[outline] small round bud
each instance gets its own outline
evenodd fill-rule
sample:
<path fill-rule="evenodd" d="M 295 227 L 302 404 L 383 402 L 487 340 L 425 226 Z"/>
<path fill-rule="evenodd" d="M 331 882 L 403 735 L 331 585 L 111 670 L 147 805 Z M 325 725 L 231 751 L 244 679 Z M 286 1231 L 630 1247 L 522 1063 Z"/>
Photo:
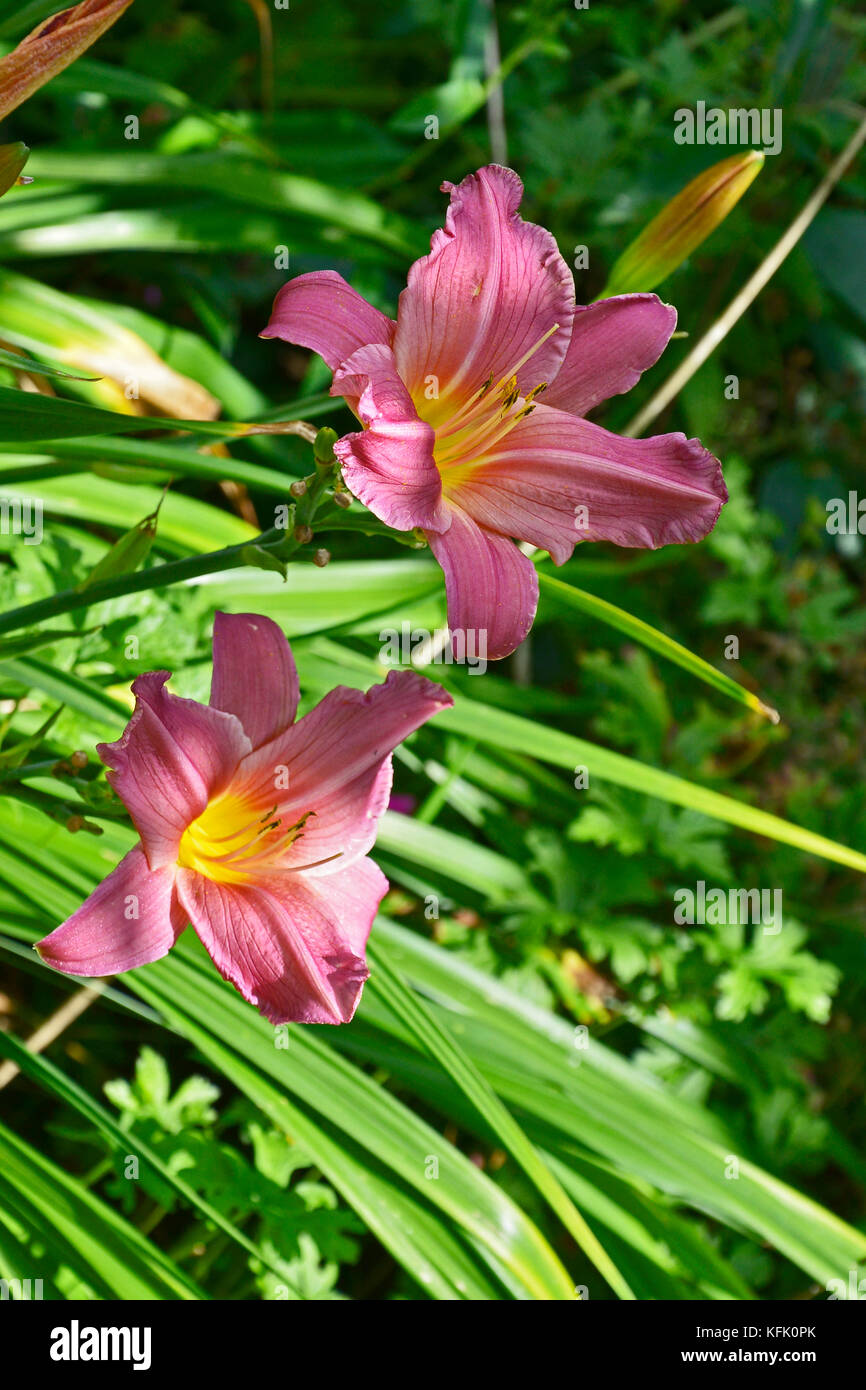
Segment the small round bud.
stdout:
<path fill-rule="evenodd" d="M 343 509 L 348 509 L 351 505 L 352 499 L 349 493 L 344 491 L 335 491 L 333 495 L 333 499 L 336 505 Z"/>
<path fill-rule="evenodd" d="M 318 431 L 313 447 L 314 455 L 317 463 L 322 466 L 329 467 L 335 463 L 334 445 L 339 437 L 334 429 L 328 427 L 324 427 Z"/>
<path fill-rule="evenodd" d="M 297 498 L 301 497 L 307 492 L 307 483 L 305 479 L 299 479 L 292 483 L 289 489 L 291 495 Z"/>
<path fill-rule="evenodd" d="M 301 544 L 307 544 L 313 537 L 313 533 L 312 528 L 308 525 L 302 524 L 295 527 L 293 534 L 295 539 Z"/>
<path fill-rule="evenodd" d="M 75 833 L 81 831 L 85 825 L 85 820 L 81 815 L 75 814 L 69 817 L 66 822 L 66 829 L 71 833 Z"/>
<path fill-rule="evenodd" d="M 77 770 L 84 768 L 88 762 L 88 755 L 82 750 L 76 750 L 70 756 L 69 761 L 73 768 Z"/>
<path fill-rule="evenodd" d="M 326 548 L 321 548 L 316 550 L 313 557 L 313 563 L 319 567 L 323 567 L 327 565 L 331 558 L 331 554 Z"/>

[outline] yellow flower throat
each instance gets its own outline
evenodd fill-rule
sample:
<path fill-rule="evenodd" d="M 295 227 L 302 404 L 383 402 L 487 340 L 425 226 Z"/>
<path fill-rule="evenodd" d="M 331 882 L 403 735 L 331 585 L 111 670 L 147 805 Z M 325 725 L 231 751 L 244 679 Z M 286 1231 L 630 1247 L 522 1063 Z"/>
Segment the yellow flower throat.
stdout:
<path fill-rule="evenodd" d="M 292 842 L 301 835 L 306 822 L 314 812 L 307 812 L 293 826 L 285 826 L 275 807 L 263 814 L 238 797 L 225 795 L 210 803 L 202 814 L 187 827 L 181 839 L 177 862 L 179 866 L 191 869 L 216 882 L 243 883 L 260 874 L 289 871 L 281 861 Z"/>

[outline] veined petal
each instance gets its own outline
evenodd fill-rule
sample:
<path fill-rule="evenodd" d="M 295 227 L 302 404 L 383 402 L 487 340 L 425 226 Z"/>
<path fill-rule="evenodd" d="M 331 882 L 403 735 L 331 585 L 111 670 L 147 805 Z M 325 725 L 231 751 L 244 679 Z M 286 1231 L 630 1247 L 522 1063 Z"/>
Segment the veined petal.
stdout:
<path fill-rule="evenodd" d="M 633 293 L 610 298 L 585 307 L 578 306 L 572 325 L 572 335 L 564 361 L 544 397 L 544 404 L 581 416 L 606 399 L 627 392 L 663 352 L 676 326 L 676 310 L 651 293 Z"/>
<path fill-rule="evenodd" d="M 301 832 L 291 845 L 284 862 L 292 867 L 315 865 L 306 876 L 330 877 L 366 853 L 374 843 L 378 819 L 386 808 L 391 784 L 390 754 L 401 741 L 431 717 L 454 702 L 441 687 L 414 672 L 391 672 L 385 682 L 365 692 L 338 686 L 281 737 L 250 754 L 240 768 L 231 792 L 253 807 L 274 808 L 288 827 L 312 811 Z"/>
<path fill-rule="evenodd" d="M 566 561 L 578 540 L 605 540 L 621 546 L 656 548 L 662 545 L 698 541 L 712 529 L 727 495 L 718 461 L 695 439 L 676 433 L 635 440 L 621 437 L 577 416 L 541 404 L 517 424 L 483 461 L 451 471 L 447 495 L 481 525 L 547 549 L 558 565 Z M 443 541 L 430 537 L 435 554 Z"/>
<path fill-rule="evenodd" d="M 448 610 L 448 625 L 453 633 L 462 633 L 468 650 L 469 634 L 475 633 L 475 650 L 494 660 L 507 656 L 524 640 L 533 622 L 538 602 L 538 579 L 533 564 L 507 536 L 521 534 L 516 530 L 507 530 L 502 535 L 477 524 L 460 505 L 453 505 L 452 524 L 446 533 L 427 535 L 431 550 L 444 571 Z M 459 643 L 454 639 L 455 650 L 459 650 Z"/>
<path fill-rule="evenodd" d="M 294 721 L 299 698 L 299 682 L 295 664 L 286 636 L 274 621 L 259 614 L 231 614 L 217 612 L 214 619 L 213 638 L 213 671 L 210 700 L 210 707 L 236 715 L 254 748 L 282 733 Z"/>
<path fill-rule="evenodd" d="M 96 747 L 101 759 L 110 769 L 108 779 L 130 812 L 151 870 L 176 861 L 180 839 L 187 826 L 203 811 L 209 799 L 224 790 L 242 758 L 250 751 L 251 744 L 239 720 L 233 715 L 170 694 L 163 688 L 170 675 L 164 671 L 142 674 L 132 684 L 137 706 L 120 741 Z"/>
<path fill-rule="evenodd" d="M 178 872 L 178 893 L 198 934 L 221 974 L 272 1022 L 337 1023 L 350 1021 L 369 972 L 363 955 L 371 925 L 389 883 L 374 863 L 364 858 L 345 871 L 311 882 L 304 874 L 290 874 L 268 882 L 268 886 L 217 883 L 185 869 Z"/>
<path fill-rule="evenodd" d="M 452 195 L 445 226 L 433 235 L 430 254 L 414 263 L 409 273 L 407 287 L 401 295 L 393 345 L 399 372 L 417 402 L 429 378 L 435 378 L 445 419 L 448 407 L 469 397 L 492 375 L 494 384 L 516 372 L 519 385 L 525 390 L 554 377 L 567 349 L 574 306 L 574 280 L 549 231 L 521 219 L 518 210 L 524 188 L 515 171 L 491 164 L 457 184 L 443 183 L 441 187 Z M 523 366 L 516 365 L 534 348 L 538 348 Z"/>
<path fill-rule="evenodd" d="M 305 878 L 324 878 L 342 872 L 370 852 L 374 846 L 380 818 L 388 806 L 393 779 L 392 757 L 389 753 L 376 767 L 366 769 L 349 782 L 330 792 L 325 809 L 319 810 L 305 822 L 302 832 L 292 844 L 283 862 L 294 870 L 303 868 Z M 291 811 L 285 819 L 291 820 L 294 815 Z"/>
<path fill-rule="evenodd" d="M 357 413 L 368 428 L 343 437 L 334 446 L 345 479 L 351 491 L 385 523 L 401 530 L 420 528 L 438 530 L 449 524 L 447 511 L 442 501 L 441 479 L 433 455 L 434 434 L 430 425 L 422 421 L 397 371 L 392 348 L 380 344 L 359 348 L 335 374 L 332 392 L 357 401 Z"/>
<path fill-rule="evenodd" d="M 159 959 L 169 951 L 186 925 L 187 918 L 174 894 L 174 871 L 171 866 L 151 871 L 141 846 L 137 845 L 93 892 L 79 909 L 51 934 L 35 945 L 43 961 L 60 971 L 79 976 L 105 976 L 119 973 Z"/>
<path fill-rule="evenodd" d="M 263 338 L 277 338 L 314 350 L 333 371 L 362 345 L 372 343 L 391 344 L 395 323 L 370 304 L 335 271 L 325 270 L 300 275 L 283 286 L 276 296 L 268 325 L 259 336 Z"/>

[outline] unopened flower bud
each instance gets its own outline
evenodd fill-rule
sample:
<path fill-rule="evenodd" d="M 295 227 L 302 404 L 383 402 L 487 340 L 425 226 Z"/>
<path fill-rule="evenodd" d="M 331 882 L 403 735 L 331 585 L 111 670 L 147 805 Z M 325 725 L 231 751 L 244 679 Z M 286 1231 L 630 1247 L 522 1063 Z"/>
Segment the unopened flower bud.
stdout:
<path fill-rule="evenodd" d="M 298 498 L 303 496 L 307 490 L 307 483 L 305 479 L 298 479 L 290 485 L 289 491 L 292 496 Z"/>
<path fill-rule="evenodd" d="M 313 537 L 313 532 L 310 525 L 302 524 L 295 527 L 294 532 L 294 538 L 301 544 L 307 544 Z"/>
<path fill-rule="evenodd" d="M 313 558 L 313 563 L 319 567 L 323 567 L 327 565 L 331 558 L 331 554 L 326 548 L 320 548 L 315 551 Z"/>
<path fill-rule="evenodd" d="M 330 467 L 335 463 L 334 445 L 338 439 L 336 431 L 329 427 L 324 427 L 318 431 L 313 447 L 315 460 L 318 464 L 325 467 Z"/>
<path fill-rule="evenodd" d="M 335 491 L 333 497 L 335 504 L 342 509 L 348 509 L 351 505 L 352 499 L 348 492 L 342 491 Z"/>
<path fill-rule="evenodd" d="M 750 149 L 716 163 L 690 182 L 661 211 L 623 253 L 615 264 L 601 298 L 633 292 L 648 291 L 665 279 L 699 246 L 705 241 L 739 201 L 764 165 L 763 151 Z"/>

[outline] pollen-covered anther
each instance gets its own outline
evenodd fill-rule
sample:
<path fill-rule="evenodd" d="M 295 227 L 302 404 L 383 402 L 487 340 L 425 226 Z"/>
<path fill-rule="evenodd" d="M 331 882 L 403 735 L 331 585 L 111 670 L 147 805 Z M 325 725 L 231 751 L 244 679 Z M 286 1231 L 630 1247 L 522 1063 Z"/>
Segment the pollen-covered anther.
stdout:
<path fill-rule="evenodd" d="M 504 386 L 503 390 L 502 411 L 503 415 L 509 411 L 519 398 L 520 393 L 517 381 L 516 376 L 511 376 Z"/>
<path fill-rule="evenodd" d="M 214 802 L 186 830 L 181 840 L 177 863 L 182 867 L 191 868 L 216 882 L 236 882 L 245 880 L 252 872 L 258 873 L 288 870 L 282 860 L 291 844 L 302 835 L 307 821 L 316 812 L 308 811 L 292 825 L 285 827 L 276 805 L 260 816 L 249 819 L 249 811 L 241 800 L 226 796 Z"/>

